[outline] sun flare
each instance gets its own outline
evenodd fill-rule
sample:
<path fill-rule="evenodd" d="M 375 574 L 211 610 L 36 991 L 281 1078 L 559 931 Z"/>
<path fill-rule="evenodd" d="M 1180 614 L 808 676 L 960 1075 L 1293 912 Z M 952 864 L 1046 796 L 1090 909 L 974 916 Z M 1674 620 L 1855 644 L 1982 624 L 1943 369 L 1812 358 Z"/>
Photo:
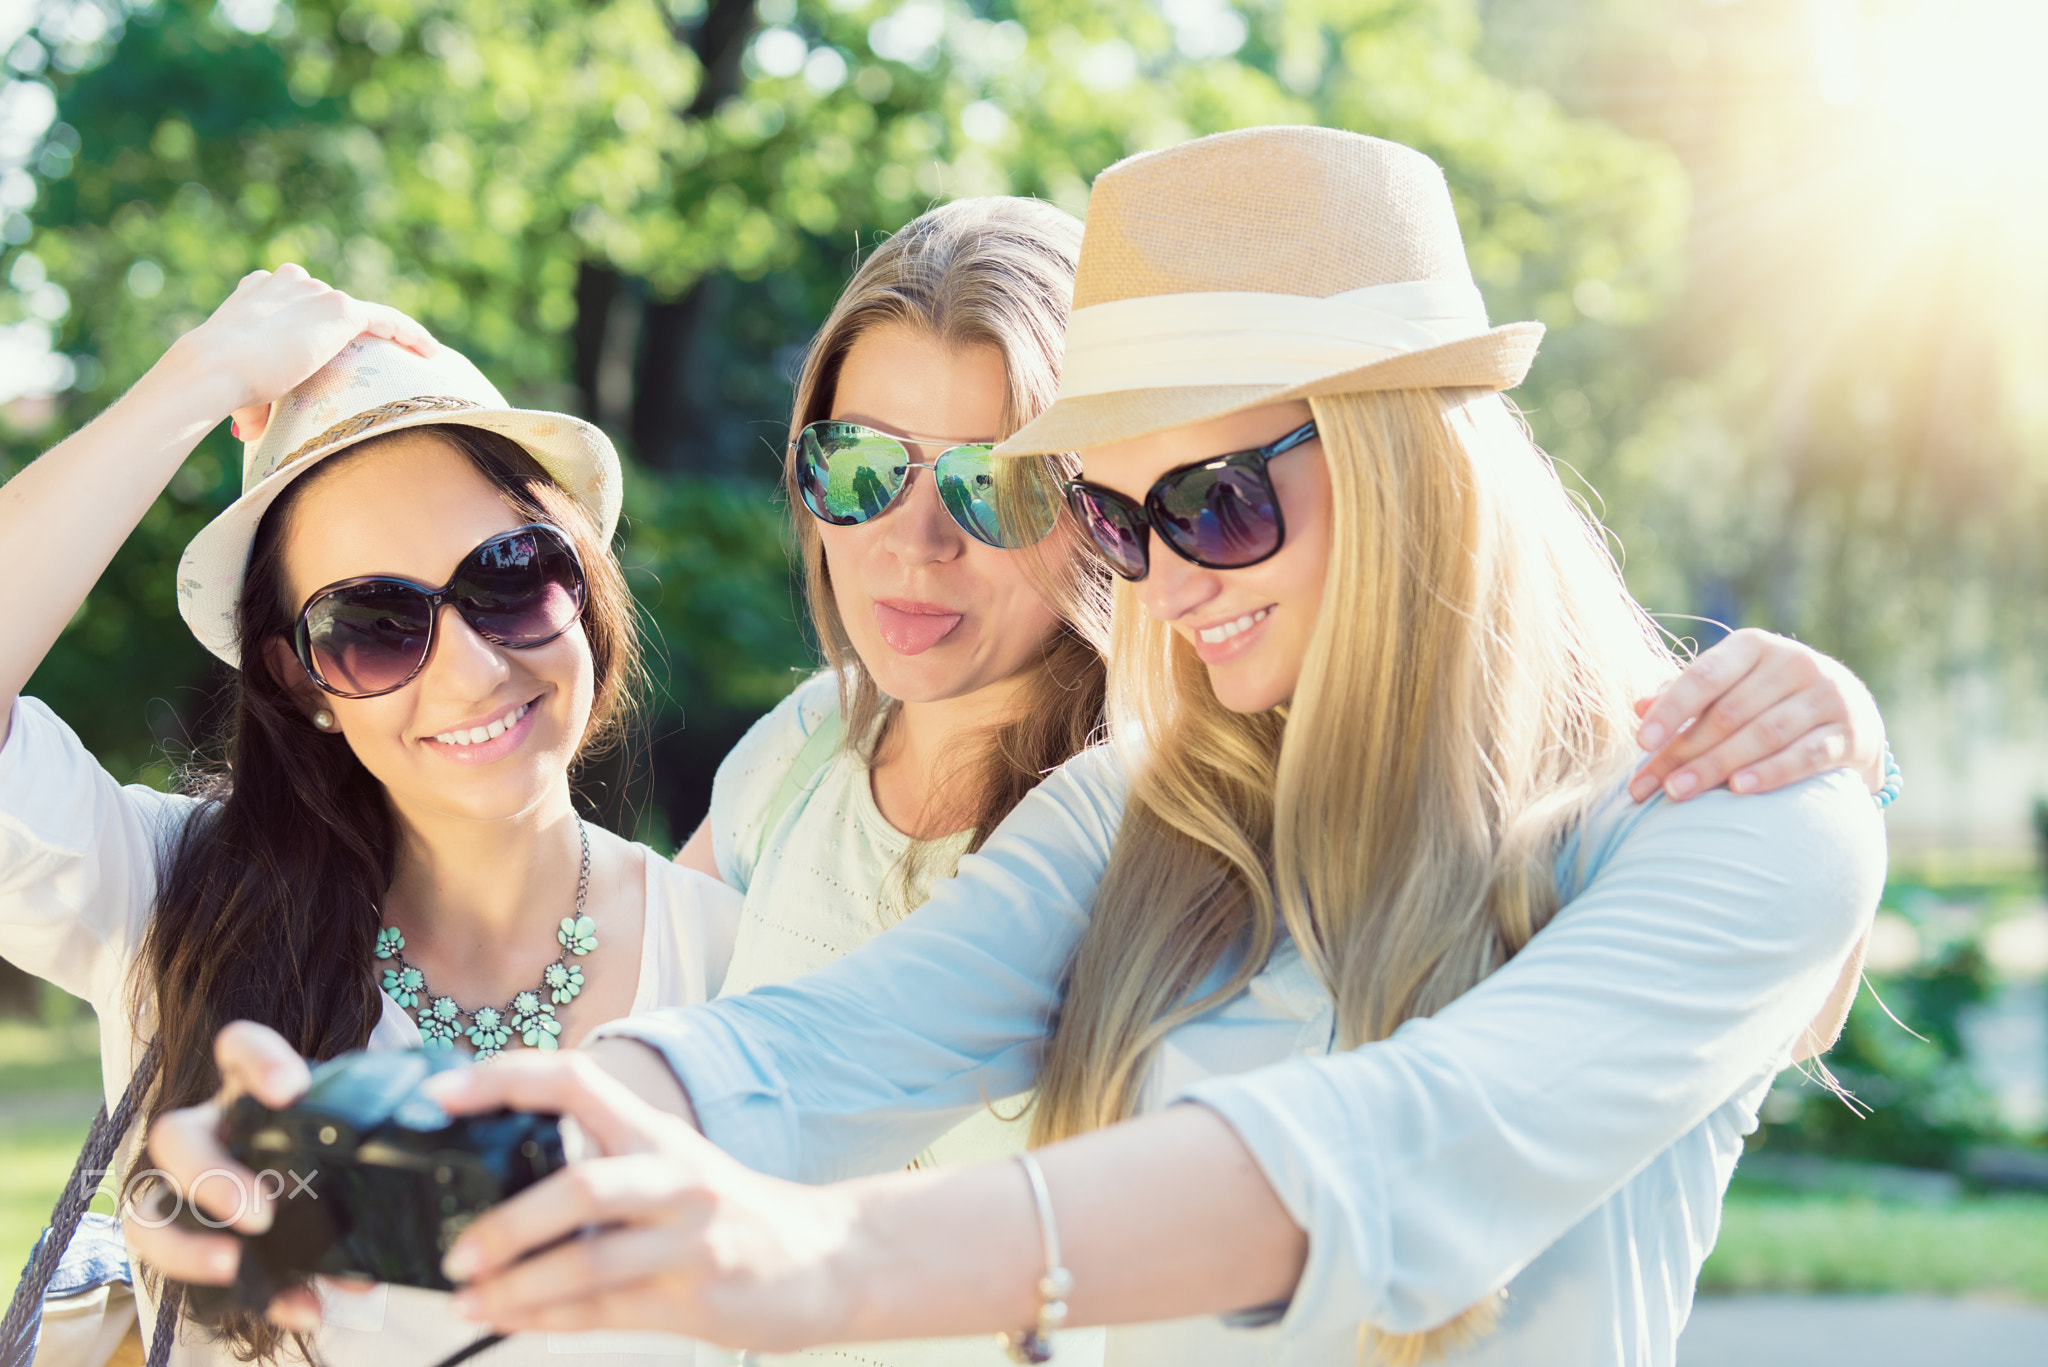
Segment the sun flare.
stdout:
<path fill-rule="evenodd" d="M 2048 80 L 2043 79 L 2039 60 L 2048 47 L 2048 4 L 2042 0 L 1925 0 L 1870 21 L 1872 44 L 1863 68 L 1869 73 L 1870 105 L 1898 138 L 1907 162 L 1921 175 L 1957 189 L 1984 192 L 2018 206 L 2048 196 Z"/>

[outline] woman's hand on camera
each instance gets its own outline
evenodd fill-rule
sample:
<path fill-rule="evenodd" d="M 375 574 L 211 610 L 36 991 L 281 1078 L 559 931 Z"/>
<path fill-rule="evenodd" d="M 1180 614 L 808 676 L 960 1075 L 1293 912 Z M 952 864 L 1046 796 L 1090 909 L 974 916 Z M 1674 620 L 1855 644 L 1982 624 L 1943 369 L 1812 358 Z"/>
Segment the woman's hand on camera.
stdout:
<path fill-rule="evenodd" d="M 216 1038 L 215 1051 L 223 1082 L 217 1097 L 203 1105 L 164 1112 L 150 1127 L 144 1163 L 160 1180 L 133 1205 L 123 1203 L 123 1223 L 131 1248 L 145 1261 L 176 1281 L 223 1286 L 234 1281 L 239 1264 L 240 1242 L 226 1233 L 201 1233 L 172 1224 L 180 1202 L 187 1203 L 213 1227 L 245 1234 L 259 1234 L 272 1225 L 275 1200 L 284 1194 L 281 1180 L 267 1185 L 228 1153 L 218 1134 L 226 1106 L 246 1092 L 271 1108 L 286 1106 L 303 1094 L 308 1082 L 308 1066 L 279 1034 L 261 1025 L 241 1020 L 225 1027 Z M 320 1307 L 316 1292 L 298 1287 L 277 1297 L 268 1309 L 271 1320 L 288 1329 L 306 1330 L 319 1323 Z"/>
<path fill-rule="evenodd" d="M 1724 784 L 1738 794 L 1762 794 L 1840 767 L 1859 772 L 1875 793 L 1884 782 L 1885 725 L 1867 688 L 1844 665 L 1797 642 L 1757 629 L 1742 629 L 1701 654 L 1656 696 L 1637 702 L 1640 746 L 1653 753 L 1632 778 L 1629 795 L 1640 803 L 1661 788 L 1672 800 L 1682 800 Z"/>
<path fill-rule="evenodd" d="M 601 1156 L 573 1164 L 478 1217 L 451 1246 L 443 1270 L 463 1286 L 457 1310 L 502 1332 L 630 1327 L 683 1333 L 715 1342 L 771 1349 L 827 1341 L 848 1325 L 849 1305 L 833 1267 L 849 1240 L 856 1213 L 853 1200 L 837 1188 L 803 1186 L 754 1173 L 704 1139 L 688 1123 L 649 1106 L 592 1060 L 577 1053 L 506 1056 L 488 1067 L 431 1078 L 427 1092 L 453 1113 L 470 1113 L 504 1107 L 570 1116 Z"/>
<path fill-rule="evenodd" d="M 175 342 L 159 367 L 170 369 L 181 383 L 195 385 L 233 415 L 237 437 L 254 441 L 266 427 L 271 403 L 331 361 L 347 344 L 364 334 L 384 338 L 429 357 L 439 348 L 425 328 L 397 309 L 356 299 L 316 279 L 294 263 L 275 270 L 250 272 L 207 320 Z"/>

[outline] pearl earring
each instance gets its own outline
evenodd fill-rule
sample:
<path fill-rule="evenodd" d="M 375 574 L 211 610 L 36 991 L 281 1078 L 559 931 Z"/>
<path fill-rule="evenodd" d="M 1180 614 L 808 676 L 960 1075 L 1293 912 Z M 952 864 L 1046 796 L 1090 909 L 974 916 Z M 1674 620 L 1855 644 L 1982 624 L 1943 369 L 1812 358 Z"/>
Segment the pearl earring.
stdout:
<path fill-rule="evenodd" d="M 312 715 L 311 719 L 315 727 L 323 731 L 331 731 L 336 723 L 333 713 L 323 708 L 315 711 Z"/>

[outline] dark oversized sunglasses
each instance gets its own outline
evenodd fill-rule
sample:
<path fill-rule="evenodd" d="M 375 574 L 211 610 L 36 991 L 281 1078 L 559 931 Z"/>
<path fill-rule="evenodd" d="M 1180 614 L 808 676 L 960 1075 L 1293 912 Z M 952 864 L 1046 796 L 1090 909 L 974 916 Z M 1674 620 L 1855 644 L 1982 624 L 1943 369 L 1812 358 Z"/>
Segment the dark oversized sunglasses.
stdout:
<path fill-rule="evenodd" d="M 1178 467 L 1161 476 L 1140 503 L 1114 491 L 1078 479 L 1065 486 L 1075 515 L 1102 556 L 1119 575 L 1135 582 L 1149 574 L 1148 528 L 1179 556 L 1204 568 L 1231 569 L 1253 566 L 1277 553 L 1285 539 L 1285 524 L 1266 464 L 1272 459 L 1316 437 L 1318 429 L 1312 420 L 1263 447 L 1224 455 Z"/>
<path fill-rule="evenodd" d="M 793 443 L 800 493 L 807 508 L 819 519 L 834 526 L 859 525 L 882 515 L 902 497 L 914 469 L 930 469 L 942 502 L 956 524 L 980 542 L 1000 549 L 1017 549 L 1037 544 L 1051 529 L 1059 512 L 1058 486 L 1038 459 L 994 457 L 992 443 L 971 443 L 949 446 L 930 462 L 915 462 L 903 440 L 855 423 L 818 420 L 803 428 Z"/>
<path fill-rule="evenodd" d="M 330 584 L 313 594 L 300 611 L 294 633 L 294 651 L 309 677 L 322 689 L 340 697 L 365 698 L 393 692 L 414 679 L 431 653 L 438 610 L 448 604 L 484 639 L 505 647 L 524 650 L 558 638 L 577 622 L 585 600 L 585 579 L 569 535 L 550 524 L 535 523 L 495 535 L 466 555 L 447 584 L 437 589 L 394 576 L 362 576 Z"/>

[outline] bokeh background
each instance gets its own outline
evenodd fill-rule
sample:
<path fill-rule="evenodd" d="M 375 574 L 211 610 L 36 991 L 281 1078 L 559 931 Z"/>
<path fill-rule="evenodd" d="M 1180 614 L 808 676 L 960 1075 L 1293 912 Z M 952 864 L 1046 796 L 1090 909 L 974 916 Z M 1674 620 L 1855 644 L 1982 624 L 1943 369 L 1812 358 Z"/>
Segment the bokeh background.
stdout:
<path fill-rule="evenodd" d="M 700 819 L 717 758 L 810 659 L 790 585 L 783 506 L 773 487 L 794 366 L 860 251 L 928 206 L 956 196 L 1015 192 L 1083 211 L 1090 177 L 1127 153 L 1249 123 L 1318 122 L 1409 142 L 1444 165 L 1493 318 L 1540 318 L 1551 330 L 1519 401 L 1614 534 L 1636 594 L 1678 634 L 1706 644 L 1742 623 L 1788 631 L 1850 662 L 1884 701 L 1910 788 L 1892 817 L 1897 857 L 1866 991 L 1832 1064 L 1866 1115 L 1788 1074 L 1738 1184 L 1709 1287 L 1995 1293 L 2048 1302 L 2048 1093 L 2048 919 L 2036 850 L 2048 841 L 2048 713 L 2042 708 L 2048 493 L 2048 85 L 2037 73 L 2048 25 L 2041 0 L 1284 0 L 0 0 L 0 479 L 96 413 L 251 269 L 294 261 L 358 294 L 400 305 L 475 359 L 515 401 L 583 412 L 610 430 L 631 463 L 622 553 L 658 645 L 659 693 L 636 753 L 587 775 L 582 796 L 606 822 L 669 846 Z M 186 539 L 236 491 L 239 453 L 222 428 L 201 446 L 118 558 L 32 684 L 121 777 L 162 785 L 212 734 L 221 677 L 175 614 L 171 570 Z M 82 1120 L 91 1027 L 65 999 L 0 976 L 15 1022 L 0 1026 L 0 1278 L 25 1246 Z"/>

